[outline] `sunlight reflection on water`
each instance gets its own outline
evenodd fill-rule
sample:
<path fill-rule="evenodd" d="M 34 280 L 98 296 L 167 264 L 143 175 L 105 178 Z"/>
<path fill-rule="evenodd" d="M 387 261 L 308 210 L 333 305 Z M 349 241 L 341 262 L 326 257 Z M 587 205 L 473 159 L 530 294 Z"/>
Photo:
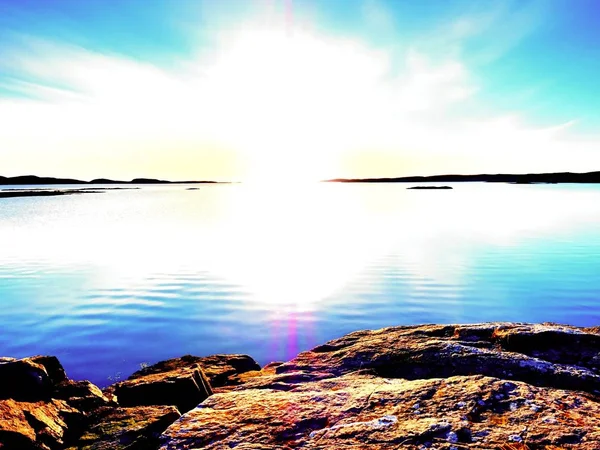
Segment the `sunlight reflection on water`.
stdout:
<path fill-rule="evenodd" d="M 244 352 L 263 362 L 291 358 L 298 352 L 355 329 L 426 322 L 474 322 L 486 320 L 554 321 L 585 325 L 599 324 L 600 315 L 597 301 L 600 290 L 600 190 L 597 186 L 458 184 L 451 191 L 414 191 L 401 184 L 313 184 L 298 188 L 268 185 L 218 185 L 187 192 L 184 186 L 145 186 L 141 189 L 61 197 L 3 199 L 0 207 L 0 299 L 2 303 L 0 355 L 57 354 L 65 364 L 71 376 L 106 384 L 108 375 L 133 372 L 139 364 L 190 353 Z"/>

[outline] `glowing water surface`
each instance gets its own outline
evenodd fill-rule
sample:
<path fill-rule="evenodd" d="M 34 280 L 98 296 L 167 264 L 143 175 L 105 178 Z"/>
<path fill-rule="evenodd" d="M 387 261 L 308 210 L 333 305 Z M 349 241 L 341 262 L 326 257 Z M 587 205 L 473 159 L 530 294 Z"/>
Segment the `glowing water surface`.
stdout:
<path fill-rule="evenodd" d="M 405 184 L 224 185 L 177 186 L 143 186 L 135 190 L 113 190 L 100 194 L 0 199 L 0 356 L 58 355 L 72 378 L 87 378 L 100 385 L 128 375 L 143 364 L 185 354 L 248 353 L 261 363 L 289 359 L 298 352 L 357 329 L 429 322 L 462 323 L 496 320 L 521 321 L 552 321 L 581 325 L 600 324 L 600 185 L 519 185 L 470 183 L 453 185 L 454 190 L 434 191 L 407 190 Z"/>

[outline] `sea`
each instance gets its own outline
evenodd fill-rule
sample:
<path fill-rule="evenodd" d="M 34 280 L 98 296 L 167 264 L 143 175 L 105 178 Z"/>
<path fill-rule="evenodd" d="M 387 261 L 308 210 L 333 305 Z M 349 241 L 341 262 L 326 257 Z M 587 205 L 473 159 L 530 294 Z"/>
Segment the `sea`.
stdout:
<path fill-rule="evenodd" d="M 40 354 L 57 356 L 72 379 L 87 379 L 102 387 L 123 379 L 146 365 L 188 353 L 200 356 L 221 353 L 248 353 L 261 364 L 290 359 L 298 353 L 355 330 L 425 323 L 472 323 L 488 321 L 553 322 L 582 326 L 600 325 L 600 185 L 467 183 L 448 184 L 452 190 L 411 190 L 405 183 L 322 183 L 296 184 L 247 184 L 146 185 L 64 196 L 0 198 L 0 356 L 22 357 Z M 4 186 L 0 189 L 54 189 L 58 186 Z"/>

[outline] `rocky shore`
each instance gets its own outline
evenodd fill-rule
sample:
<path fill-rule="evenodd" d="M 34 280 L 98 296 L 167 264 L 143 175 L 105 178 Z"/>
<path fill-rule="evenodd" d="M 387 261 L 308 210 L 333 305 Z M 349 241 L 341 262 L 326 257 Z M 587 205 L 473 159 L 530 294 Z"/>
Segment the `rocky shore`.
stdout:
<path fill-rule="evenodd" d="M 0 358 L 0 450 L 137 450 L 222 449 L 253 450 L 282 449 L 493 449 L 516 450 L 600 449 L 600 328 L 580 328 L 550 324 L 489 323 L 473 325 L 431 325 L 396 327 L 355 332 L 302 353 L 291 361 L 271 363 L 262 368 L 248 355 L 185 356 L 146 367 L 103 391 L 89 382 L 70 380 L 56 357 L 38 356 L 22 359 Z"/>

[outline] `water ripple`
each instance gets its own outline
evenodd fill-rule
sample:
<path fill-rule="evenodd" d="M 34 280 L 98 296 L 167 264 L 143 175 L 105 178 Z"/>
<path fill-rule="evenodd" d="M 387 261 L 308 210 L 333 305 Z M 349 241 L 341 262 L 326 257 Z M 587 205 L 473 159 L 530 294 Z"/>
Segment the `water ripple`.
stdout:
<path fill-rule="evenodd" d="M 169 188 L 76 199 L 31 202 L 13 202 L 11 210 L 0 210 L 0 301 L 4 312 L 0 317 L 0 355 L 23 356 L 42 353 L 58 355 L 70 375 L 104 385 L 139 368 L 140 364 L 186 354 L 249 353 L 261 363 L 292 358 L 296 353 L 353 330 L 403 324 L 471 322 L 494 320 L 563 322 L 580 325 L 600 325 L 600 189 L 596 187 L 519 189 L 513 186 L 478 186 L 476 191 L 463 184 L 453 192 L 452 203 L 459 210 L 440 221 L 440 211 L 447 211 L 448 197 L 420 196 L 419 201 L 403 186 L 324 187 L 313 198 L 287 202 L 271 195 L 254 196 L 240 190 L 221 191 L 207 187 L 197 209 Z M 479 202 L 476 214 L 468 215 L 473 199 L 485 192 L 498 202 Z"/>

